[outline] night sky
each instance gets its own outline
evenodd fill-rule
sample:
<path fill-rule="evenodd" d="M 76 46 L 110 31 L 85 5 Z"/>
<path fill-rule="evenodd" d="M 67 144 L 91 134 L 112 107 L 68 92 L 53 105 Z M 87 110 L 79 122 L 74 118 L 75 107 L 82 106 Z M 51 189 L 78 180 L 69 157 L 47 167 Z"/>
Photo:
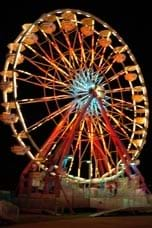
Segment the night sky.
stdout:
<path fill-rule="evenodd" d="M 0 21 L 0 71 L 3 71 L 3 66 L 7 52 L 7 44 L 13 41 L 21 31 L 21 24 L 33 22 L 37 19 L 44 13 L 46 13 L 56 9 L 65 8 L 72 8 L 79 9 L 90 12 L 109 24 L 116 30 L 129 46 L 136 58 L 138 63 L 140 66 L 144 77 L 148 92 L 149 100 L 150 115 L 151 117 L 152 105 L 151 89 L 152 87 L 152 75 L 151 52 L 152 42 L 150 32 L 152 17 L 149 11 L 149 5 L 142 5 L 138 2 L 136 6 L 132 6 L 132 1 L 106 1 L 94 0 L 90 1 L 82 0 L 65 1 L 53 0 L 55 1 L 47 0 L 34 0 L 26 1 L 22 0 L 19 4 L 15 1 L 10 1 L 8 4 L 1 6 Z M 28 161 L 28 158 L 24 157 L 17 157 L 10 152 L 10 147 L 12 144 L 12 133 L 9 127 L 0 122 L 0 189 L 12 189 L 16 188 L 19 175 L 21 171 Z M 152 122 L 150 116 L 150 121 L 147 139 L 147 142 L 144 147 L 140 156 L 141 163 L 139 168 L 143 174 L 148 185 L 152 184 L 152 139 Z"/>

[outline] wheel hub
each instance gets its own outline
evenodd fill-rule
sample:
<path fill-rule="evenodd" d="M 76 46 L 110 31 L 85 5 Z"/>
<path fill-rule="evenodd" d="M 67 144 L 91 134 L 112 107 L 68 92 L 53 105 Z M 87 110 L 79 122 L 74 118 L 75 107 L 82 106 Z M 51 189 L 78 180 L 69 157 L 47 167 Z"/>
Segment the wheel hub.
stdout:
<path fill-rule="evenodd" d="M 95 72 L 91 69 L 85 69 L 87 70 L 82 70 L 76 74 L 75 79 L 74 79 L 70 88 L 70 92 L 72 96 L 75 100 L 75 105 L 78 110 L 82 108 L 85 103 L 87 102 L 90 95 L 93 95 L 93 98 L 87 110 L 87 113 L 91 115 L 97 115 L 99 114 L 101 110 L 100 111 L 101 108 L 98 102 L 97 97 L 103 99 L 105 98 L 105 90 L 103 86 L 102 85 L 103 76 L 102 76 L 97 72 Z"/>

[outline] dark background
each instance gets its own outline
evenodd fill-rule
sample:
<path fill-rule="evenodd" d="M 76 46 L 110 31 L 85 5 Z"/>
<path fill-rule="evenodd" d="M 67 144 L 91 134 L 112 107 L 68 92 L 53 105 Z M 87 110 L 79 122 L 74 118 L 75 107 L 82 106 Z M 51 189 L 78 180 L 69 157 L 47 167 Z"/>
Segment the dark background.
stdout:
<path fill-rule="evenodd" d="M 151 61 L 152 47 L 151 23 L 152 19 L 152 11 L 149 5 L 150 3 L 134 1 L 115 1 L 111 0 L 107 1 L 94 0 L 90 1 L 82 0 L 61 1 L 57 0 L 25 0 L 19 1 L 11 1 L 10 2 L 4 1 L 0 7 L 0 71 L 3 71 L 3 66 L 7 52 L 7 44 L 14 41 L 14 40 L 21 31 L 21 24 L 33 22 L 40 17 L 43 13 L 47 13 L 53 10 L 63 8 L 71 8 L 80 9 L 92 13 L 106 22 L 116 30 L 129 46 L 135 56 L 144 76 L 145 82 L 147 87 L 149 100 L 150 118 L 150 122 L 148 132 L 147 141 L 140 156 L 141 163 L 139 167 L 148 185 L 151 189 L 152 181 L 152 122 L 151 118 L 152 104 L 152 97 L 151 93 L 152 83 L 152 65 Z M 10 152 L 10 147 L 12 143 L 12 133 L 9 127 L 0 122 L 0 189 L 15 189 L 17 185 L 19 174 L 28 161 L 28 158 L 24 157 L 17 157 Z"/>

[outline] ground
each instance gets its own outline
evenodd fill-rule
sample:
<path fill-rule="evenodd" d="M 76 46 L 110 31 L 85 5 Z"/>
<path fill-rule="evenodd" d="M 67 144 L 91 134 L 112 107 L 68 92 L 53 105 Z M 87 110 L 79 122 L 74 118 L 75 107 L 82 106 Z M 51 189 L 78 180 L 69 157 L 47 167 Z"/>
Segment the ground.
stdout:
<path fill-rule="evenodd" d="M 7 227 L 20 228 L 29 228 L 34 227 L 35 224 L 37 228 L 42 228 L 40 227 L 51 228 L 49 227 L 57 228 L 62 227 L 71 228 L 78 228 L 85 227 L 90 228 L 88 227 L 99 228 L 99 227 L 106 228 L 113 228 L 117 227 L 130 228 L 152 228 L 152 215 L 142 215 L 138 216 L 134 215 L 130 216 L 124 215 L 126 216 L 111 216 L 99 217 L 93 218 L 89 217 L 89 214 L 67 215 L 58 216 L 46 215 L 34 215 L 22 214 L 16 224 L 7 225 Z"/>

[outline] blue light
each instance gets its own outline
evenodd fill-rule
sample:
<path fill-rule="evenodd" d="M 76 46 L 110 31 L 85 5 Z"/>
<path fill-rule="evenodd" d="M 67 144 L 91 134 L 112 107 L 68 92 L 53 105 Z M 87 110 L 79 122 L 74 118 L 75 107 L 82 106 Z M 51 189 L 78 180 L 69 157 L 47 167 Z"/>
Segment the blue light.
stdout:
<path fill-rule="evenodd" d="M 76 74 L 74 79 L 69 89 L 69 91 L 72 96 L 75 100 L 75 106 L 77 110 L 81 109 L 88 100 L 91 95 L 90 91 L 94 89 L 99 95 L 99 97 L 101 97 L 105 99 L 109 99 L 104 94 L 104 89 L 102 85 L 103 76 L 102 76 L 97 72 L 95 72 L 91 69 L 84 69 L 86 70 L 81 70 Z M 91 115 L 97 115 L 101 112 L 101 108 L 97 98 L 95 97 L 94 97 L 91 102 L 87 110 L 87 113 Z M 101 88 L 101 92 L 100 90 Z"/>

